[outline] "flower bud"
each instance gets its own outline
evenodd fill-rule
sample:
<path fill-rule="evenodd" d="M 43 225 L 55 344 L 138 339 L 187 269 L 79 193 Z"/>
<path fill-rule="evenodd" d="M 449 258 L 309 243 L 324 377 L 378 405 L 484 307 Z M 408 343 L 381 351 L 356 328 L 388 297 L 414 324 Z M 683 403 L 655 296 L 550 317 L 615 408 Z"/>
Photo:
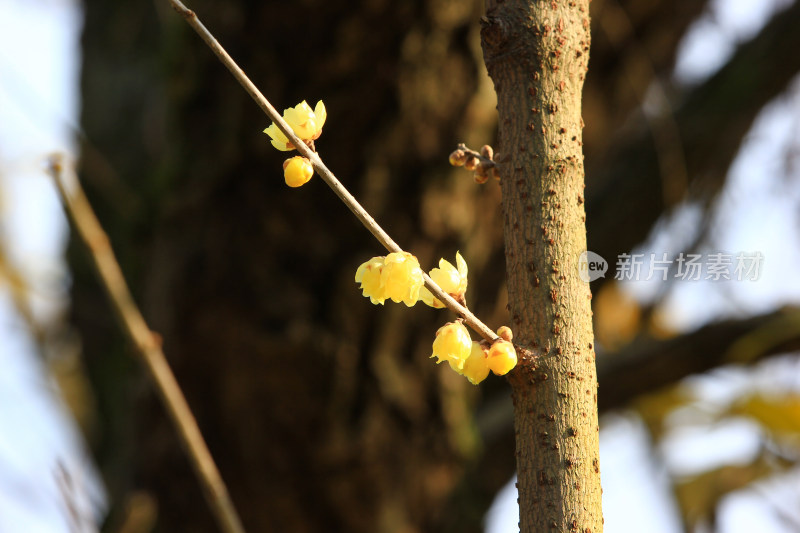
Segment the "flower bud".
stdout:
<path fill-rule="evenodd" d="M 504 340 L 496 340 L 489 349 L 488 358 L 488 365 L 491 371 L 497 375 L 505 375 L 516 366 L 517 358 L 515 348 L 511 342 Z"/>
<path fill-rule="evenodd" d="M 285 181 L 287 185 L 294 188 L 302 186 L 310 180 L 313 175 L 313 167 L 308 159 L 300 156 L 295 156 L 285 161 L 283 165 Z"/>
<path fill-rule="evenodd" d="M 464 367 L 465 362 L 470 356 L 472 349 L 472 342 L 468 330 L 460 321 L 447 323 L 437 330 L 435 339 L 433 343 L 431 357 L 437 357 L 437 364 L 447 360 L 456 371 L 462 371 Z"/>
<path fill-rule="evenodd" d="M 494 155 L 493 148 L 489 145 L 485 145 L 481 147 L 480 151 L 481 155 L 487 159 L 492 160 Z"/>
<path fill-rule="evenodd" d="M 478 164 L 478 159 L 470 154 L 466 154 L 464 165 L 465 169 L 472 171 L 475 170 Z"/>
<path fill-rule="evenodd" d="M 502 339 L 511 342 L 513 338 L 513 333 L 511 329 L 507 326 L 501 326 L 497 331 L 498 336 Z"/>
<path fill-rule="evenodd" d="M 449 163 L 453 166 L 464 166 L 466 159 L 466 154 L 462 149 L 458 149 L 454 151 L 449 155 Z"/>
<path fill-rule="evenodd" d="M 486 167 L 483 165 L 483 161 L 477 167 L 474 174 L 474 179 L 477 184 L 483 184 L 487 182 L 489 178 L 486 172 Z"/>

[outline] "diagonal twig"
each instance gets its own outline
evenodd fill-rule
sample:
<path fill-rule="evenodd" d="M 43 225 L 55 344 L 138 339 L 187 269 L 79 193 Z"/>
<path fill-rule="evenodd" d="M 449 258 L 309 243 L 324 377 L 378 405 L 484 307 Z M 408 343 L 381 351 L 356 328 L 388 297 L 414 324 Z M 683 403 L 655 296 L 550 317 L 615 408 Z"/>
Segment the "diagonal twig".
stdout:
<path fill-rule="evenodd" d="M 109 242 L 80 185 L 72 166 L 65 163 L 62 156 L 54 155 L 49 160 L 49 172 L 53 176 L 68 216 L 80 237 L 88 249 L 101 281 L 124 332 L 135 347 L 150 375 L 172 422 L 176 427 L 191 464 L 200 481 L 205 497 L 222 531 L 226 533 L 244 533 L 244 528 L 231 500 L 226 486 L 203 438 L 197 423 L 161 349 L 160 341 L 147 325 L 129 290 Z"/>
<path fill-rule="evenodd" d="M 202 23 L 194 12 L 186 7 L 180 0 L 169 0 L 172 6 L 202 38 L 223 64 L 263 111 L 278 127 L 295 147 L 301 155 L 310 160 L 315 170 L 358 219 L 389 252 L 398 252 L 403 251 L 358 202 L 325 165 L 317 153 L 309 148 L 294 132 L 277 111 L 230 56 L 218 41 Z M 425 285 L 431 293 L 451 310 L 464 318 L 464 322 L 489 342 L 498 339 L 497 335 L 471 312 L 442 290 L 428 275 L 423 272 Z"/>

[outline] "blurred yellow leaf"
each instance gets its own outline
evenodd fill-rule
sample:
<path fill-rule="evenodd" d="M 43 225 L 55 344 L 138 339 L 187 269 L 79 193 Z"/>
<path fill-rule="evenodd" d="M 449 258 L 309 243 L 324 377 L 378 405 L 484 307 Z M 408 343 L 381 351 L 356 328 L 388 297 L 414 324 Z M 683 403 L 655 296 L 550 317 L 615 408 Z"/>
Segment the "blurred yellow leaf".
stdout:
<path fill-rule="evenodd" d="M 691 525 L 705 517 L 711 516 L 720 500 L 729 493 L 747 486 L 757 480 L 783 470 L 788 464 L 783 461 L 778 461 L 774 457 L 761 455 L 749 465 L 728 465 L 700 474 L 675 485 L 675 493 L 686 523 Z"/>
<path fill-rule="evenodd" d="M 766 429 L 775 434 L 800 434 L 800 395 L 791 394 L 769 397 L 761 395 L 753 395 L 738 402 L 731 407 L 728 414 L 744 416 L 752 418 L 759 422 Z"/>

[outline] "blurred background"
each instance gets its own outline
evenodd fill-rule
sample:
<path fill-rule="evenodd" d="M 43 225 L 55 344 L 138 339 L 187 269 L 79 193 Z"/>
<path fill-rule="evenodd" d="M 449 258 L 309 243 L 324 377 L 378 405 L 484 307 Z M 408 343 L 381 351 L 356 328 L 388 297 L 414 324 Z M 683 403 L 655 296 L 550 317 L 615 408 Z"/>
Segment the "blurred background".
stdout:
<path fill-rule="evenodd" d="M 73 240 L 43 162 L 54 150 L 71 155 L 148 323 L 157 332 L 249 531 L 516 532 L 512 414 L 508 385 L 495 377 L 477 387 L 428 360 L 433 332 L 451 316 L 448 311 L 369 303 L 352 283 L 358 264 L 383 251 L 318 178 L 296 191 L 283 185 L 280 155 L 261 132 L 269 122 L 166 1 L 0 0 L 0 448 L 0 532 L 81 532 L 217 531 L 172 429 L 117 325 L 81 244 Z M 605 525 L 608 532 L 800 532 L 800 283 L 800 81 L 800 4 L 787 0 L 593 0 L 591 61 L 584 94 L 588 248 L 609 261 L 608 275 L 592 283 L 597 351 Z M 426 269 L 460 250 L 470 265 L 469 306 L 493 328 L 507 323 L 498 183 L 477 186 L 467 174 L 446 164 L 456 143 L 492 144 L 496 130 L 493 88 L 482 63 L 478 21 L 484 7 L 477 0 L 277 2 L 195 0 L 191 6 L 278 109 L 323 99 L 330 115 L 316 147 L 328 165 L 402 247 L 416 254 Z M 729 280 L 681 279 L 678 257 L 721 254 L 734 258 Z M 733 271 L 737 253 L 761 254 L 759 274 L 739 281 Z M 614 280 L 619 255 L 642 254 L 641 274 L 634 279 Z"/>

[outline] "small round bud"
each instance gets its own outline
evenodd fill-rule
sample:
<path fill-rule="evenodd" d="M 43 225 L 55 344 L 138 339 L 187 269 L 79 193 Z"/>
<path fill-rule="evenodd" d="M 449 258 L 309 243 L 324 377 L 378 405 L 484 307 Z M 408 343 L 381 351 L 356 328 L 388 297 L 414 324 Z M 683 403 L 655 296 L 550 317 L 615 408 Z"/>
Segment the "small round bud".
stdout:
<path fill-rule="evenodd" d="M 489 178 L 488 177 L 485 172 L 485 171 L 480 170 L 483 168 L 479 166 L 476 170 L 474 175 L 474 179 L 477 184 L 483 184 L 487 182 Z"/>
<path fill-rule="evenodd" d="M 488 365 L 491 371 L 497 375 L 505 375 L 516 366 L 517 358 L 515 348 L 511 342 L 504 340 L 497 340 L 491 346 L 488 353 Z"/>
<path fill-rule="evenodd" d="M 475 157 L 467 153 L 464 164 L 465 169 L 469 170 L 471 171 L 476 169 L 478 165 L 478 159 Z"/>
<path fill-rule="evenodd" d="M 453 166 L 464 166 L 467 157 L 465 151 L 458 149 L 454 151 L 449 155 L 449 163 Z"/>
<path fill-rule="evenodd" d="M 482 156 L 490 160 L 492 160 L 494 155 L 493 148 L 489 145 L 485 145 L 481 147 L 480 152 Z"/>
<path fill-rule="evenodd" d="M 502 339 L 511 342 L 513 338 L 513 333 L 511 329 L 507 326 L 501 326 L 497 331 L 498 336 Z"/>
<path fill-rule="evenodd" d="M 479 174 L 484 180 L 478 183 L 485 183 L 490 177 L 494 176 L 495 163 L 493 161 L 481 160 L 475 172 Z"/>
<path fill-rule="evenodd" d="M 313 175 L 313 168 L 309 160 L 300 156 L 295 156 L 285 161 L 283 165 L 284 171 L 285 181 L 287 185 L 294 188 L 299 187 L 308 182 Z"/>

